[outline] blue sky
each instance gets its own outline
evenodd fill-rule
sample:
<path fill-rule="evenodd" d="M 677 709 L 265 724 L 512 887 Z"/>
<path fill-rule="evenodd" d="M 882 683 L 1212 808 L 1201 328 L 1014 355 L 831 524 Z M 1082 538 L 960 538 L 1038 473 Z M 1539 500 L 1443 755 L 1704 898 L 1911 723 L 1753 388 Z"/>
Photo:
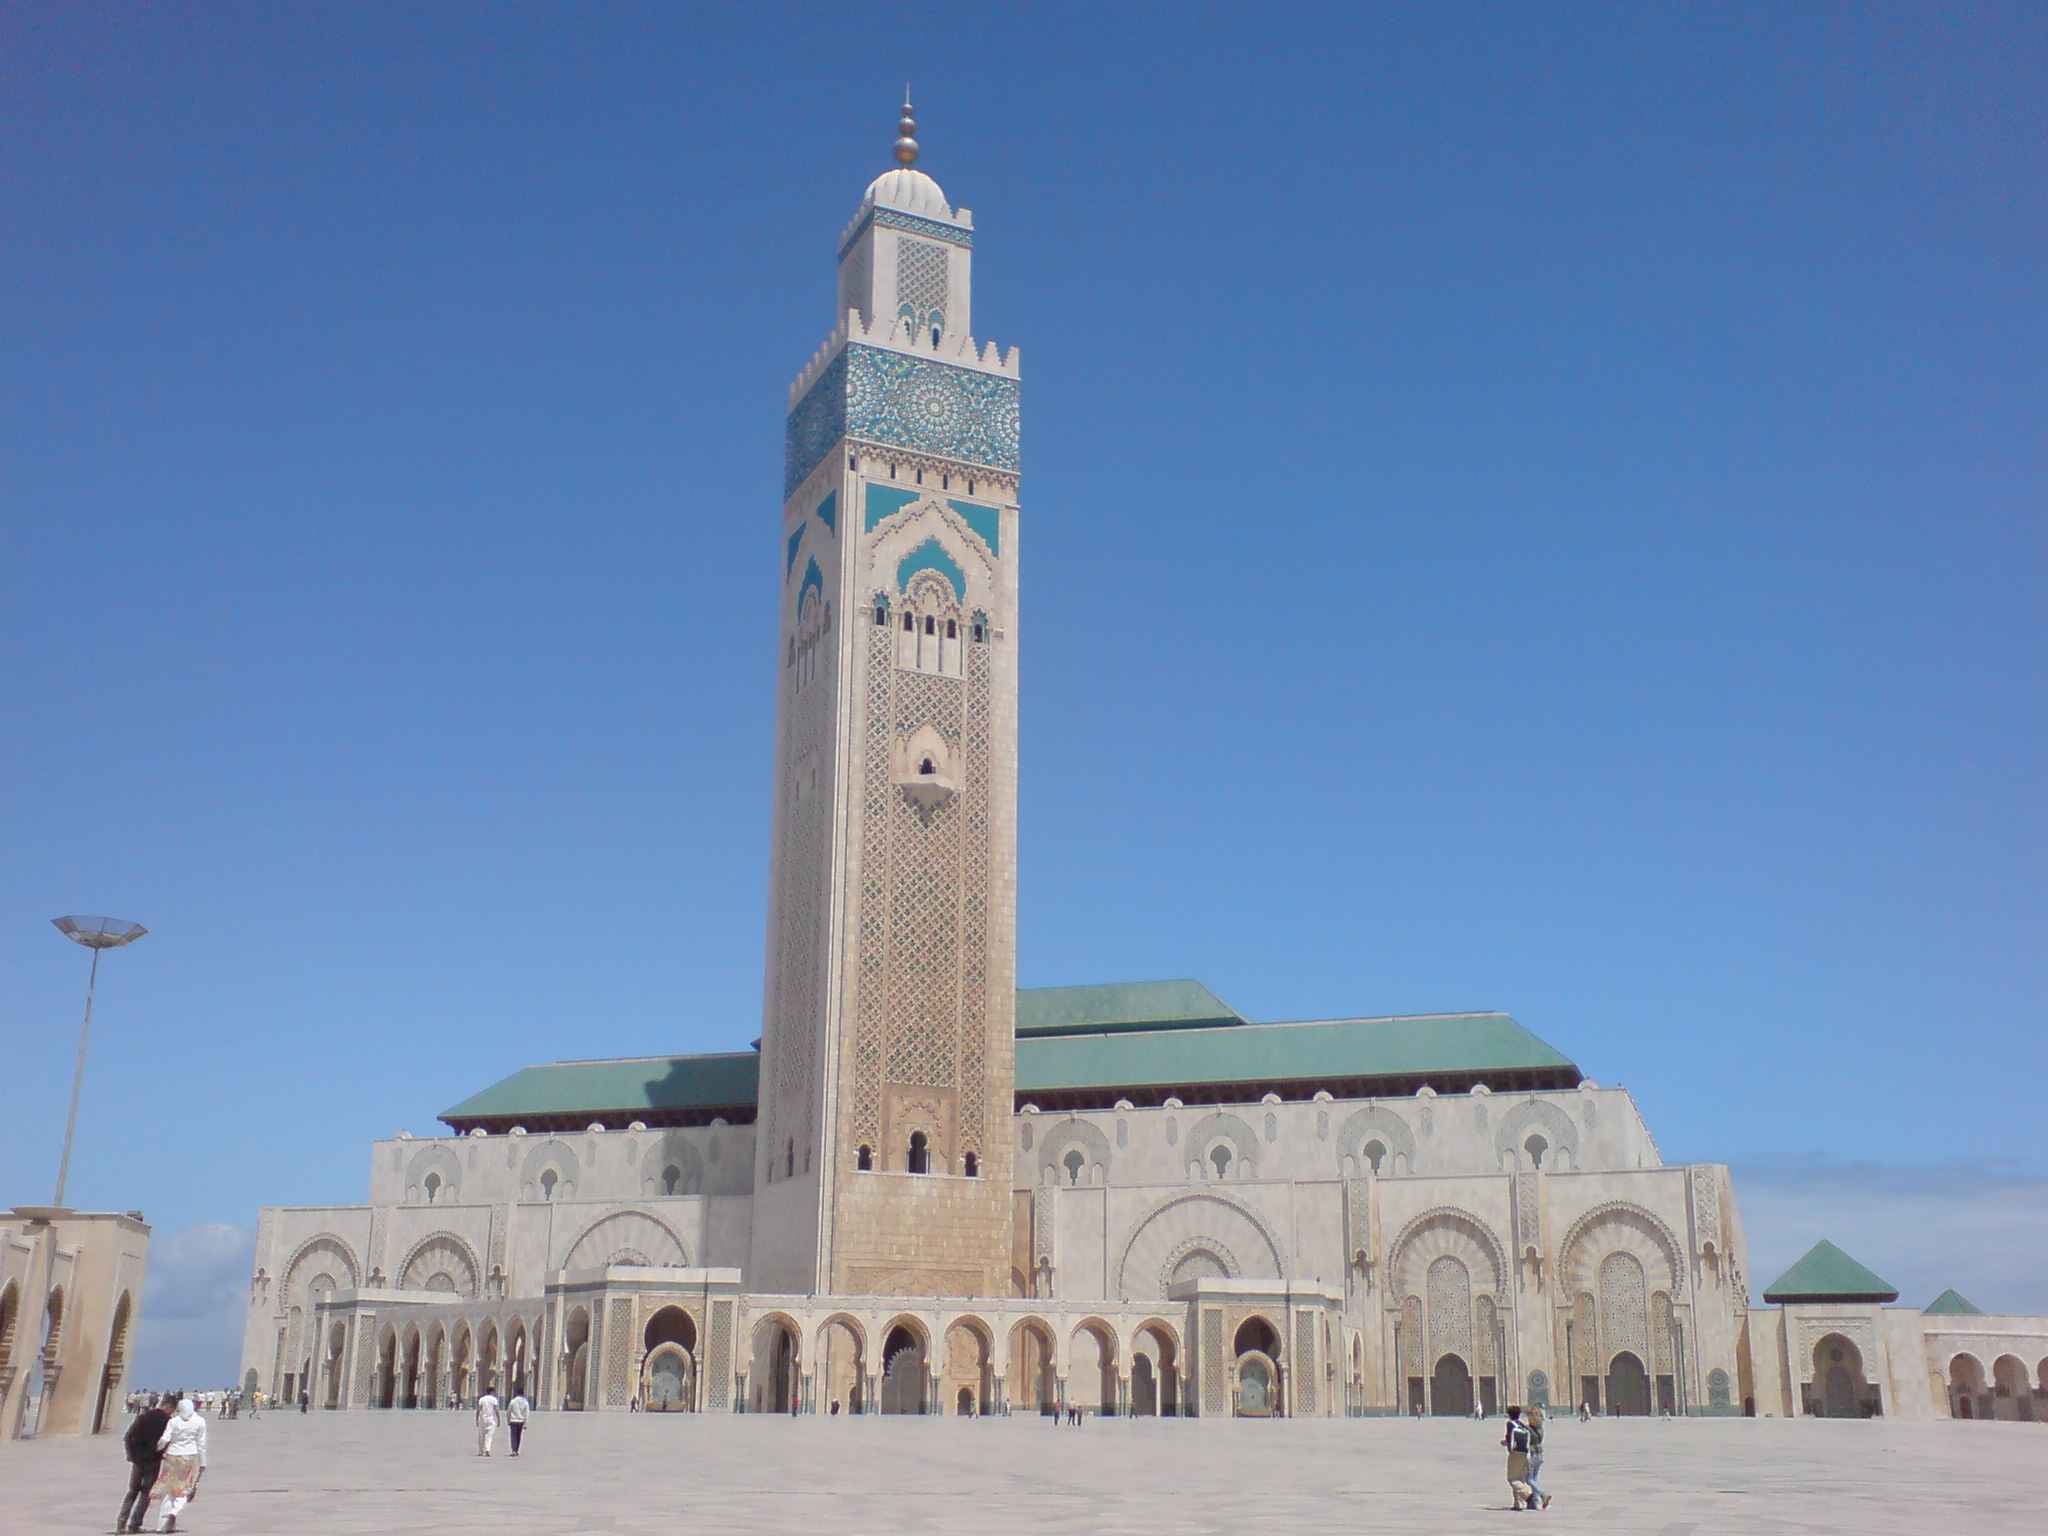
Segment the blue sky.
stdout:
<path fill-rule="evenodd" d="M 48 1197 L 86 961 L 46 925 L 61 911 L 113 911 L 154 931 L 106 966 L 71 1199 L 147 1211 L 159 1235 L 142 1371 L 230 1372 L 256 1205 L 362 1199 L 368 1145 L 532 1060 L 729 1047 L 758 1033 L 784 389 L 832 325 L 834 239 L 886 158 L 901 81 L 914 80 L 928 168 L 977 217 L 977 331 L 1024 352 L 1021 979 L 1028 984 L 1195 974 L 1257 1018 L 1502 1007 L 1640 1101 L 1666 1157 L 1737 1164 L 1759 1273 L 1830 1234 L 1921 1302 L 1951 1282 L 1985 1305 L 2048 1311 L 2048 1156 L 2043 1153 L 2043 531 L 2045 17 L 2037 7 L 1466 8 L 440 6 L 13 7 L 0 23 L 0 295 L 0 504 L 6 733 L 0 951 L 14 1079 L 0 1199 Z"/>

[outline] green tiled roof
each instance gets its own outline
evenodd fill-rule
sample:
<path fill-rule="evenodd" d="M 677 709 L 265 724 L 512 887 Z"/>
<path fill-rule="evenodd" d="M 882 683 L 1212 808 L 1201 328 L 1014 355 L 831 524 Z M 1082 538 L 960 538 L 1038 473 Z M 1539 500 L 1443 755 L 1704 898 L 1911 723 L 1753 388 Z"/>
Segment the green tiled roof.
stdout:
<path fill-rule="evenodd" d="M 1019 989 L 1016 998 L 1016 1032 L 1019 1036 L 1171 1028 L 1244 1023 L 1243 1017 L 1199 981 L 1181 980 Z"/>
<path fill-rule="evenodd" d="M 1923 1310 L 1926 1315 L 1982 1315 L 1982 1310 L 1952 1288 L 1948 1288 Z"/>
<path fill-rule="evenodd" d="M 1829 1301 L 1894 1302 L 1897 1298 L 1897 1289 L 1824 1238 L 1765 1290 L 1762 1298 L 1768 1303 Z"/>
<path fill-rule="evenodd" d="M 1434 1073 L 1479 1073 L 1574 1068 L 1571 1062 L 1504 1013 L 1480 1013 L 1310 1022 L 1028 1038 L 1017 1040 L 1017 1093 L 1116 1086 L 1161 1087 L 1292 1080 L 1428 1076 Z"/>
<path fill-rule="evenodd" d="M 701 1055 L 572 1061 L 526 1067 L 443 1112 L 439 1118 L 451 1124 L 519 1116 L 576 1115 L 645 1110 L 710 1110 L 756 1104 L 759 1055 L 747 1051 Z"/>
<path fill-rule="evenodd" d="M 1018 992 L 1015 1090 L 1020 1096 L 1180 1090 L 1310 1081 L 1495 1077 L 1516 1072 L 1555 1073 L 1576 1082 L 1577 1066 L 1506 1014 L 1494 1012 L 1256 1024 L 1247 1021 L 1198 981 L 1167 981 L 1106 986 L 1029 989 Z M 459 1129 L 487 1121 L 640 1117 L 651 1112 L 686 1116 L 755 1106 L 760 1054 L 746 1051 L 705 1055 L 565 1062 L 527 1067 L 443 1112 L 440 1118 Z"/>

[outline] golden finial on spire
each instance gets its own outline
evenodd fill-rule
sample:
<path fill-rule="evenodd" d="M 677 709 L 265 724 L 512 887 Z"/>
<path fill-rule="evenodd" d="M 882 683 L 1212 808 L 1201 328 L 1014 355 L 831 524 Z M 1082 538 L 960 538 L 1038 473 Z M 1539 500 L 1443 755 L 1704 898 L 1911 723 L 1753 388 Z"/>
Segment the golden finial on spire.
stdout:
<path fill-rule="evenodd" d="M 899 136 L 894 144 L 894 156 L 899 165 L 908 168 L 918 160 L 919 148 L 915 135 L 916 129 L 908 82 L 906 84 L 902 115 L 898 125 Z"/>

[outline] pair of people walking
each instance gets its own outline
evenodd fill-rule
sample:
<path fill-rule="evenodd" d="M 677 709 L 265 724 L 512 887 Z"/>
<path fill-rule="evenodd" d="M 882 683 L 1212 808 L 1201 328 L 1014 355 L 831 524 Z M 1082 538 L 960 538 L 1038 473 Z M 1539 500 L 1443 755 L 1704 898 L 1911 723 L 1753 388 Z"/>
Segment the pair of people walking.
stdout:
<path fill-rule="evenodd" d="M 164 1394 L 137 1416 L 124 1437 L 124 1446 L 131 1469 L 128 1488 L 117 1517 L 116 1531 L 139 1532 L 152 1498 L 160 1498 L 158 1532 L 175 1532 L 177 1517 L 196 1496 L 207 1462 L 207 1422 L 190 1397 L 177 1401 L 175 1412 L 169 1410 L 170 1394 Z"/>
<path fill-rule="evenodd" d="M 501 1414 L 501 1405 L 495 1393 L 487 1389 L 477 1400 L 475 1417 L 478 1439 L 478 1455 L 487 1457 L 493 1455 L 493 1445 Z M 530 1413 L 530 1404 L 521 1391 L 516 1390 L 509 1402 L 502 1405 L 502 1415 L 509 1428 L 511 1455 L 516 1458 L 521 1454 L 521 1444 Z"/>
<path fill-rule="evenodd" d="M 1539 1480 L 1544 1456 L 1544 1415 L 1541 1406 L 1532 1406 L 1525 1417 L 1521 1407 L 1511 1406 L 1506 1410 L 1507 1424 L 1502 1443 L 1507 1451 L 1507 1477 L 1515 1510 L 1539 1511 L 1548 1508 L 1552 1497 L 1541 1489 Z"/>

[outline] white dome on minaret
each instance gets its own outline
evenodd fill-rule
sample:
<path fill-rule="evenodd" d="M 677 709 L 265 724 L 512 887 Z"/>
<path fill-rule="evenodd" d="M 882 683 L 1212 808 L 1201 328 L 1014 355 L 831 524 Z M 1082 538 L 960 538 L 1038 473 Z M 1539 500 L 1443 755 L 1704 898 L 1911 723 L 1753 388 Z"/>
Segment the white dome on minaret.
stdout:
<path fill-rule="evenodd" d="M 863 206 L 871 203 L 921 215 L 950 218 L 952 212 L 942 188 L 931 176 L 912 167 L 904 166 L 885 172 L 870 183 L 863 200 Z"/>

